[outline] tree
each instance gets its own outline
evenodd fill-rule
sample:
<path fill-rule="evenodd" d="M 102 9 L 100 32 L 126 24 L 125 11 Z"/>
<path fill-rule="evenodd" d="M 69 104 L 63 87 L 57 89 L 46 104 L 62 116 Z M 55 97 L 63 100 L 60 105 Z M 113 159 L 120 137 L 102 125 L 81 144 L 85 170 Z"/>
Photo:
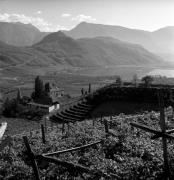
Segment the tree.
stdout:
<path fill-rule="evenodd" d="M 46 92 L 50 92 L 50 83 L 48 82 L 46 83 L 45 84 L 45 90 Z"/>
<path fill-rule="evenodd" d="M 17 94 L 17 98 L 16 98 L 18 102 L 20 102 L 22 98 L 20 89 L 18 88 Z"/>
<path fill-rule="evenodd" d="M 20 104 L 16 98 L 9 100 L 7 97 L 3 105 L 3 115 L 7 117 L 14 117 L 12 118 L 16 117 L 20 117 L 19 116 L 24 110 L 25 109 L 23 105 Z"/>
<path fill-rule="evenodd" d="M 82 88 L 81 91 L 81 95 L 84 95 L 84 88 Z"/>
<path fill-rule="evenodd" d="M 119 75 L 116 79 L 116 83 L 118 86 L 118 87 L 122 86 L 123 83 L 121 77 Z"/>
<path fill-rule="evenodd" d="M 91 93 L 91 84 L 89 82 L 89 86 L 88 93 Z"/>
<path fill-rule="evenodd" d="M 143 82 L 144 82 L 145 87 L 149 87 L 151 84 L 153 80 L 153 77 L 148 75 L 146 76 L 145 76 L 140 80 Z"/>
<path fill-rule="evenodd" d="M 138 82 L 138 78 L 137 74 L 134 74 L 133 77 L 132 82 L 133 86 L 137 87 Z"/>
<path fill-rule="evenodd" d="M 44 91 L 44 87 L 43 82 L 38 75 L 35 79 L 35 95 L 34 93 L 35 98 L 39 98 L 42 97 Z"/>
<path fill-rule="evenodd" d="M 7 97 L 4 103 L 3 104 L 3 113 L 5 116 L 9 114 L 10 110 L 10 101 L 8 97 Z"/>

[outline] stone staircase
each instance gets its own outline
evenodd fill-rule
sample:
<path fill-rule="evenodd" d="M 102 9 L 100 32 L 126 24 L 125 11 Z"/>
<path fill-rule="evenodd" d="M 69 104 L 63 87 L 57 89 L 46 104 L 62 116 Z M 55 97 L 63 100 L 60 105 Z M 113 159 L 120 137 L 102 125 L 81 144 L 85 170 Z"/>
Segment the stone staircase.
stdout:
<path fill-rule="evenodd" d="M 58 123 L 71 122 L 82 121 L 87 118 L 92 110 L 93 110 L 94 106 L 95 105 L 93 105 L 88 102 L 83 100 L 80 100 L 78 101 L 72 105 L 59 112 L 55 114 L 50 117 L 50 120 Z"/>

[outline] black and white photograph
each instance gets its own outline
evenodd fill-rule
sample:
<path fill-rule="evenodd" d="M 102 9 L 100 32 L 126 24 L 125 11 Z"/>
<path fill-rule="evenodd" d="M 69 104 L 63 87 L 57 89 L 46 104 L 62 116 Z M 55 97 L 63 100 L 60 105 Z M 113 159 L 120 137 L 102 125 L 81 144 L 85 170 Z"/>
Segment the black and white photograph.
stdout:
<path fill-rule="evenodd" d="M 0 0 L 0 180 L 174 180 L 174 175 L 174 0 Z"/>

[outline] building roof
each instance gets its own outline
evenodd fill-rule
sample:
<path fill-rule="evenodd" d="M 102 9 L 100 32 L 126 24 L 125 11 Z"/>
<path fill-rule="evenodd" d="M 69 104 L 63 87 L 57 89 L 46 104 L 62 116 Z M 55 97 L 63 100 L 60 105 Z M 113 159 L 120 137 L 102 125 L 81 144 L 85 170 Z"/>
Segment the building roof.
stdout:
<path fill-rule="evenodd" d="M 36 103 L 35 102 L 31 102 L 27 104 L 30 105 L 42 107 L 47 107 L 48 108 L 52 106 L 53 104 L 52 105 L 48 105 Z M 57 101 L 57 103 L 58 103 L 58 102 Z"/>
<path fill-rule="evenodd" d="M 30 105 L 42 107 L 50 107 L 52 105 L 39 104 L 40 103 L 31 102 L 27 104 Z"/>

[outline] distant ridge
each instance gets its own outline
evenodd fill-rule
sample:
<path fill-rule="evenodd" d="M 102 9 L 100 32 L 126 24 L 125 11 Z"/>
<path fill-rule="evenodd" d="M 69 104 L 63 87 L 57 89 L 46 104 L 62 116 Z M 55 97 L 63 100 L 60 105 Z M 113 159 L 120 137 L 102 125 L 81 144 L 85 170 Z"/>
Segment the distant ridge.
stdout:
<path fill-rule="evenodd" d="M 4 22 L 0 22 L 0 41 L 2 41 L 10 45 L 19 46 L 29 46 L 41 40 L 44 36 L 48 34 L 49 33 L 41 32 L 36 28 L 36 27 L 31 24 L 24 24 L 19 22 L 13 23 Z"/>
<path fill-rule="evenodd" d="M 43 38 L 39 43 L 38 41 L 38 44 L 52 42 L 56 41 L 60 41 L 62 38 L 62 40 L 66 38 L 70 38 L 69 39 L 71 38 L 67 36 L 61 31 L 57 31 L 59 32 L 55 32 L 51 33 Z"/>
<path fill-rule="evenodd" d="M 140 44 L 141 45 L 145 48 L 152 52 L 159 53 L 174 53 L 174 48 L 173 50 L 174 44 L 174 28 L 173 26 L 165 27 L 153 32 L 146 31 L 135 29 L 126 28 L 124 27 L 111 25 L 95 24 L 83 22 L 79 24 L 76 27 L 69 31 L 64 31 L 67 35 L 71 37 L 76 39 L 83 38 L 91 38 L 99 36 L 103 36 L 105 37 L 107 36 L 115 38 L 124 41 L 136 44 Z"/>
<path fill-rule="evenodd" d="M 62 65 L 65 67 L 69 66 L 76 67 L 86 67 L 103 66 L 101 67 L 116 65 L 139 65 L 141 66 L 164 65 L 163 60 L 157 56 L 143 48 L 142 46 L 125 42 L 109 37 L 83 38 L 76 40 L 70 37 L 66 36 L 63 32 L 59 31 L 60 32 L 51 33 L 46 36 L 39 42 L 29 47 L 16 47 L 8 45 L 2 42 L 0 44 L 0 55 L 1 53 L 0 62 L 0 67 L 14 66 L 12 67 L 33 66 L 41 67 L 56 66 Z"/>
<path fill-rule="evenodd" d="M 163 54 L 167 56 L 174 53 L 174 27 L 172 26 L 165 27 L 152 32 L 142 30 L 126 28 L 126 27 L 111 25 L 95 24 L 83 22 L 76 26 L 76 27 L 69 31 L 63 31 L 66 35 L 74 39 L 85 38 L 92 38 L 100 36 L 107 37 L 111 37 L 123 41 L 135 44 L 139 44 L 143 46 L 143 47 L 151 52 L 159 54 Z M 40 32 L 36 27 L 31 24 L 25 24 L 18 22 L 14 23 L 4 22 L 0 22 L 0 41 L 4 42 L 10 45 L 23 47 L 26 46 L 30 46 L 39 42 L 47 35 L 53 33 L 47 32 Z"/>

